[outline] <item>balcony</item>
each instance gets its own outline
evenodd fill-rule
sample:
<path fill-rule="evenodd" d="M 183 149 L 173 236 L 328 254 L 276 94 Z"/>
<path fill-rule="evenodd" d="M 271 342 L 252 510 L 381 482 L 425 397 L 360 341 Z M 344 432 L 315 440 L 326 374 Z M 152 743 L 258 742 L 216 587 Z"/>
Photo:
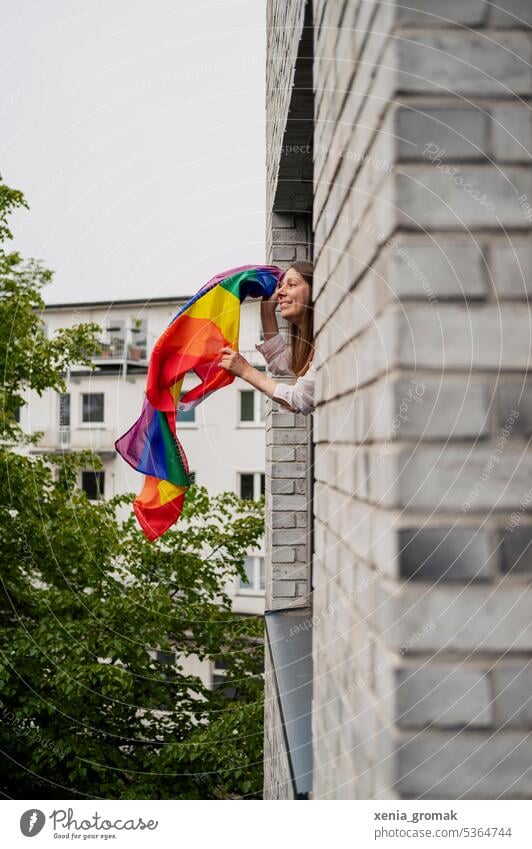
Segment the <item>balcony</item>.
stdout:
<path fill-rule="evenodd" d="M 115 431 L 108 428 L 93 425 L 85 428 L 79 428 L 61 427 L 57 429 L 41 429 L 43 435 L 34 450 L 41 451 L 74 451 L 89 450 L 99 454 L 115 454 L 114 442 L 117 437 Z"/>
<path fill-rule="evenodd" d="M 99 350 L 92 357 L 93 362 L 99 366 L 123 365 L 125 362 L 129 365 L 147 365 L 148 359 L 148 345 L 145 341 L 140 343 L 133 341 L 129 343 L 120 338 L 115 338 L 109 341 L 98 340 Z M 256 349 L 247 349 L 239 351 L 255 368 L 265 369 L 264 358 Z"/>
<path fill-rule="evenodd" d="M 97 353 L 93 355 L 93 362 L 99 365 L 113 365 L 126 363 L 141 365 L 146 365 L 148 357 L 146 344 L 138 344 L 132 343 L 126 344 L 126 340 L 117 338 L 108 342 L 102 341 L 99 342 L 99 349 Z"/>

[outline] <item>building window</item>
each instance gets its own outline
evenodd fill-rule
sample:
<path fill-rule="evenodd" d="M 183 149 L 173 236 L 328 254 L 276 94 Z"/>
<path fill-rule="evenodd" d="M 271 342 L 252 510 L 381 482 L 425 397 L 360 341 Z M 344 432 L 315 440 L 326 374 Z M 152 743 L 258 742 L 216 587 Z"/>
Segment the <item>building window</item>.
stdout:
<path fill-rule="evenodd" d="M 189 471 L 189 479 L 191 484 L 197 483 L 196 482 L 196 472 L 194 471 Z"/>
<path fill-rule="evenodd" d="M 104 496 L 105 474 L 103 471 L 83 471 L 81 475 L 81 488 L 86 494 L 91 501 L 102 500 Z"/>
<path fill-rule="evenodd" d="M 265 592 L 265 557 L 256 555 L 247 557 L 244 563 L 246 578 L 239 578 L 239 591 L 256 594 Z"/>
<path fill-rule="evenodd" d="M 184 422 L 195 422 L 195 408 L 185 411 L 177 410 L 177 423 L 180 424 Z M 183 391 L 180 395 L 180 399 L 187 393 Z"/>
<path fill-rule="evenodd" d="M 254 496 L 254 474 L 240 474 L 240 497 L 253 500 Z"/>
<path fill-rule="evenodd" d="M 176 654 L 174 651 L 158 650 L 156 652 L 156 660 L 160 663 L 164 665 L 170 665 L 174 666 L 176 663 Z"/>
<path fill-rule="evenodd" d="M 82 396 L 82 423 L 104 423 L 104 393 L 84 393 Z"/>
<path fill-rule="evenodd" d="M 71 398 L 69 393 L 63 393 L 59 395 L 59 445 L 62 447 L 66 447 L 70 445 L 71 403 Z"/>
<path fill-rule="evenodd" d="M 254 500 L 258 500 L 261 496 L 265 494 L 265 474 L 260 472 L 254 473 L 239 473 L 239 497 Z"/>
<path fill-rule="evenodd" d="M 212 690 L 223 689 L 223 694 L 226 698 L 230 699 L 234 699 L 237 694 L 236 688 L 231 686 L 227 686 L 226 681 L 225 675 L 220 675 L 214 672 L 211 679 L 212 683 Z"/>
<path fill-rule="evenodd" d="M 70 401 L 71 403 L 70 393 L 63 393 L 59 395 L 59 427 L 70 427 L 71 422 L 70 415 L 71 406 Z"/>
<path fill-rule="evenodd" d="M 263 393 L 253 390 L 240 390 L 240 423 L 249 424 L 258 424 L 264 421 L 265 417 L 265 397 Z"/>
<path fill-rule="evenodd" d="M 240 422 L 254 422 L 254 390 L 245 390 L 240 392 Z"/>
<path fill-rule="evenodd" d="M 213 665 L 211 677 L 211 686 L 212 690 L 223 689 L 223 695 L 229 699 L 234 699 L 237 695 L 237 689 L 233 686 L 228 686 L 227 681 L 227 665 L 225 661 L 216 660 Z"/>

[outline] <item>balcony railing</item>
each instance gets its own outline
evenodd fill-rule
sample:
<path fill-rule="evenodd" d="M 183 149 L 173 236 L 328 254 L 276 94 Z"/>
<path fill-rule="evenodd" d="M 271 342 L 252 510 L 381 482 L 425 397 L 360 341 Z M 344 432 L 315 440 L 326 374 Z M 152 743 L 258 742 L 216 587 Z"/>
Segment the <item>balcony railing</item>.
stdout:
<path fill-rule="evenodd" d="M 36 448 L 47 450 L 91 450 L 95 452 L 101 452 L 114 451 L 114 442 L 117 436 L 114 430 L 93 425 L 89 427 L 77 429 L 64 426 L 57 429 L 44 429 L 35 428 L 36 431 L 40 430 L 43 435 Z"/>
<path fill-rule="evenodd" d="M 125 340 L 121 339 L 115 339 L 109 342 L 99 341 L 99 349 L 97 353 L 93 355 L 93 360 L 99 362 L 122 362 L 126 361 L 134 363 L 145 363 L 147 360 L 147 346 L 140 344 L 126 344 Z"/>
<path fill-rule="evenodd" d="M 115 339 L 109 342 L 99 340 L 99 350 L 93 356 L 93 360 L 99 364 L 108 363 L 124 362 L 145 364 L 148 359 L 148 350 L 146 344 L 138 344 L 132 343 L 128 344 L 122 339 Z M 255 348 L 250 349 L 244 349 L 239 352 L 254 366 L 264 366 L 265 362 L 263 357 Z"/>

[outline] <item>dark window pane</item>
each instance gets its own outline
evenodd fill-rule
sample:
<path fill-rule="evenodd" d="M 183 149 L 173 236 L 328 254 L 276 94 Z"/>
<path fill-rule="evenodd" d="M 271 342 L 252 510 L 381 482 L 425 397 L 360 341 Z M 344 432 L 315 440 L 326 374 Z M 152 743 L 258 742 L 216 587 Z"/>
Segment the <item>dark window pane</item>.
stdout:
<path fill-rule="evenodd" d="M 195 422 L 195 408 L 190 410 L 186 411 L 177 410 L 177 423 L 186 422 Z M 187 393 L 181 393 L 180 398 L 185 394 Z"/>
<path fill-rule="evenodd" d="M 86 471 L 82 472 L 81 487 L 90 500 L 99 500 L 103 498 L 104 490 L 104 472 L 100 471 Z"/>
<path fill-rule="evenodd" d="M 243 422 L 254 422 L 254 391 L 245 390 L 240 392 L 240 420 Z"/>
<path fill-rule="evenodd" d="M 254 474 L 240 474 L 240 497 L 248 499 L 254 499 Z"/>
<path fill-rule="evenodd" d="M 260 489 L 260 493 L 261 495 L 265 495 L 265 474 L 261 472 Z"/>
<path fill-rule="evenodd" d="M 230 699 L 234 699 L 237 695 L 237 691 L 235 687 L 227 685 L 227 681 L 225 675 L 212 675 L 212 690 L 223 689 L 223 694 L 226 698 Z"/>
<path fill-rule="evenodd" d="M 195 483 L 196 481 L 196 472 L 194 471 L 189 471 L 189 477 L 191 484 Z"/>
<path fill-rule="evenodd" d="M 171 651 L 157 650 L 156 656 L 159 663 L 167 665 L 174 665 L 176 662 L 176 656 L 175 652 Z"/>
<path fill-rule="evenodd" d="M 63 468 L 59 468 L 56 473 L 56 478 L 58 485 L 62 487 L 64 490 L 69 491 L 69 483 L 68 476 Z"/>
<path fill-rule="evenodd" d="M 70 421 L 70 393 L 59 394 L 59 427 L 69 427 L 71 422 Z"/>
<path fill-rule="evenodd" d="M 104 393 L 89 393 L 82 396 L 82 419 L 83 423 L 103 423 L 104 419 Z"/>

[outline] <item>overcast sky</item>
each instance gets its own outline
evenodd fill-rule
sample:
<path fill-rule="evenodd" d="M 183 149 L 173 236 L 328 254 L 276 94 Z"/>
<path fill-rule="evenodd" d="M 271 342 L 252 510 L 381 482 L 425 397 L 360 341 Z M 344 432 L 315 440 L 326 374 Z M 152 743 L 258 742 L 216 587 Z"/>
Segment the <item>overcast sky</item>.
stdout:
<path fill-rule="evenodd" d="M 235 265 L 264 262 L 265 142 L 264 64 L 265 60 L 265 0 L 149 0 L 21 0 L 4 5 L 0 33 L 0 171 L 6 183 L 23 191 L 32 209 L 17 217 L 15 245 L 26 256 L 40 257 L 55 273 L 54 283 L 46 291 L 47 302 L 158 297 L 193 293 L 214 274 Z"/>

